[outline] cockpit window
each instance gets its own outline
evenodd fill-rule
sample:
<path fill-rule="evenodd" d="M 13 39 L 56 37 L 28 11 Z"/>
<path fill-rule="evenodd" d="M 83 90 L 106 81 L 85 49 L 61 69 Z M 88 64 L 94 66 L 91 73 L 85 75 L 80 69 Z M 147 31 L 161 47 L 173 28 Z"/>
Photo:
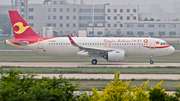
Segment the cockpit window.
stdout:
<path fill-rule="evenodd" d="M 168 44 L 164 42 L 162 43 L 160 44 L 162 45 L 168 45 Z"/>

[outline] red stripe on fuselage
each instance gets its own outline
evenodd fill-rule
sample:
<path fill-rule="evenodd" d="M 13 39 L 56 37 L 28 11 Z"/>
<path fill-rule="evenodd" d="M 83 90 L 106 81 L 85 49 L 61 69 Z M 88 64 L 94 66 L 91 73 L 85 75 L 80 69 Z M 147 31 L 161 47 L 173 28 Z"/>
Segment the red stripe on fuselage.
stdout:
<path fill-rule="evenodd" d="M 142 47 L 151 48 L 155 48 L 156 49 L 161 48 L 165 48 L 170 47 L 170 45 L 166 45 L 164 46 L 154 46 L 156 47 L 150 46 L 144 46 Z"/>

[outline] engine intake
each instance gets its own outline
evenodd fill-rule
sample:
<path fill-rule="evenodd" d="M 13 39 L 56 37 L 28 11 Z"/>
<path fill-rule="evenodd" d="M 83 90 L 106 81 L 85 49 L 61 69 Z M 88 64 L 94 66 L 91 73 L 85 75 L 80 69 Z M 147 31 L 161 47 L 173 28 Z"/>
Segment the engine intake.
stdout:
<path fill-rule="evenodd" d="M 107 59 L 108 62 L 123 62 L 124 60 L 125 52 L 123 51 L 111 51 L 113 52 L 108 52 L 108 54 L 103 58 Z"/>

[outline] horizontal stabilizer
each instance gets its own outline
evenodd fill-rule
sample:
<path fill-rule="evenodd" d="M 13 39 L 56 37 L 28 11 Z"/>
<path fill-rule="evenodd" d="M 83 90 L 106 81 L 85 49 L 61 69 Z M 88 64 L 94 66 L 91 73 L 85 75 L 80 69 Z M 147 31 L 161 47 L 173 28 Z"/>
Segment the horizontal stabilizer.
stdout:
<path fill-rule="evenodd" d="M 21 41 L 9 40 L 11 42 L 17 43 L 22 45 L 25 46 L 29 45 L 29 42 L 27 41 Z"/>

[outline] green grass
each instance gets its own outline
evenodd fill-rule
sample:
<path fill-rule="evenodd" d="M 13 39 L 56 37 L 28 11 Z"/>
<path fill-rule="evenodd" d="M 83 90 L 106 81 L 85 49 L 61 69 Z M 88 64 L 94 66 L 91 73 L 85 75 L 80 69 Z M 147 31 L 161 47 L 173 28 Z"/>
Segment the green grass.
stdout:
<path fill-rule="evenodd" d="M 20 47 L 16 47 L 11 45 L 5 44 L 4 41 L 0 41 L 0 49 L 22 49 Z"/>
<path fill-rule="evenodd" d="M 174 53 L 169 55 L 156 57 L 153 57 L 153 61 L 156 63 L 180 63 L 180 52 L 174 52 Z M 125 57 L 125 62 L 133 62 L 137 63 L 140 62 L 138 63 L 145 62 L 149 62 L 149 57 L 135 57 L 131 56 L 129 57 Z"/>
<path fill-rule="evenodd" d="M 178 41 L 171 41 L 167 42 L 167 43 L 172 46 L 176 49 L 180 49 L 180 42 Z"/>
<path fill-rule="evenodd" d="M 7 71 L 11 69 L 16 68 L 18 70 L 22 70 L 20 71 L 27 72 L 29 70 L 31 72 L 37 73 L 42 74 L 40 73 L 53 74 L 62 74 L 60 73 L 67 74 L 72 74 L 70 73 L 77 74 L 75 73 L 82 74 L 113 74 L 120 70 L 121 74 L 180 74 L 180 67 L 126 67 L 128 68 L 120 67 L 67 67 L 49 67 L 22 67 L 6 66 L 5 66 L 0 67 Z"/>

